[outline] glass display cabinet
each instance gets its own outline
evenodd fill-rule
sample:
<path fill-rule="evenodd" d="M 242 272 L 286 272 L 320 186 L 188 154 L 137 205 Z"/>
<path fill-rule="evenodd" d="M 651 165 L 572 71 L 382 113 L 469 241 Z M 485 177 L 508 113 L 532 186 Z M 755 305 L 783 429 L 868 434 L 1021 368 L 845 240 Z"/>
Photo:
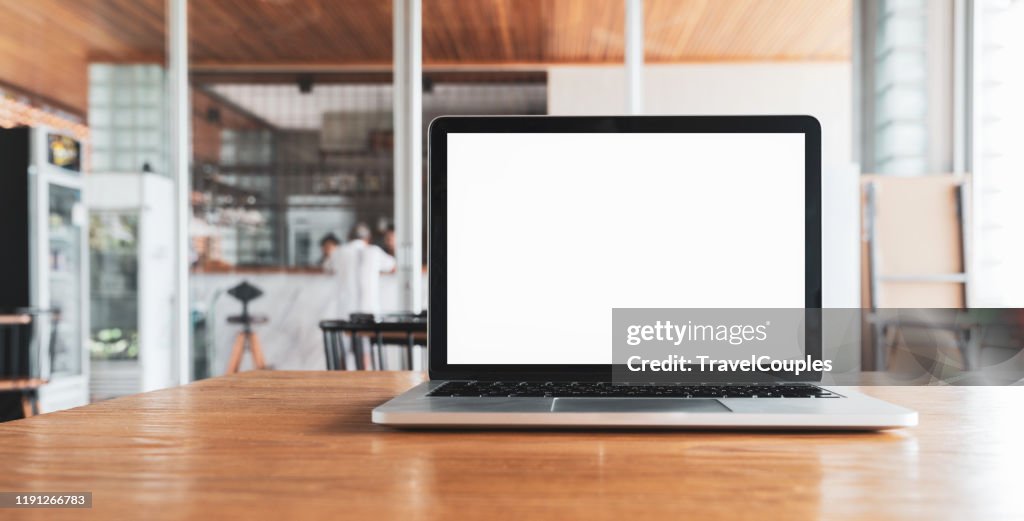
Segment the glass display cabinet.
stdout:
<path fill-rule="evenodd" d="M 88 382 L 89 368 L 86 346 L 88 315 L 88 263 L 86 252 L 87 214 L 83 199 L 83 145 L 73 138 L 43 127 L 19 127 L 0 130 L 0 197 L 0 243 L 5 248 L 0 267 L 4 282 L 0 287 L 0 308 L 30 310 L 34 315 L 32 343 L 46 342 L 47 349 L 40 351 L 35 346 L 23 345 L 26 352 L 43 352 L 38 361 L 38 373 L 49 382 L 39 391 L 39 406 L 42 413 L 82 405 L 89 402 Z"/>

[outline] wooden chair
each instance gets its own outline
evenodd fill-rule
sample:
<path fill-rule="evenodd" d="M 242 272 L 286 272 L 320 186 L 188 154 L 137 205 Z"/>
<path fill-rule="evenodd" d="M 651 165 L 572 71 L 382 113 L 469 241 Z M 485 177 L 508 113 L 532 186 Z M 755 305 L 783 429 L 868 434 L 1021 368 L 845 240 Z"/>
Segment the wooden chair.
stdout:
<path fill-rule="evenodd" d="M 38 390 L 48 382 L 41 375 L 37 356 L 33 356 L 32 330 L 33 316 L 28 313 L 0 314 L 0 392 L 17 392 L 21 394 L 22 415 L 26 418 L 39 414 L 38 401 Z"/>
<path fill-rule="evenodd" d="M 887 371 L 898 333 L 909 328 L 947 331 L 953 335 L 964 369 L 973 369 L 980 336 L 979 324 L 949 311 L 965 309 L 968 280 L 965 268 L 965 203 L 968 199 L 968 177 L 960 175 L 937 175 L 910 177 L 867 175 L 862 177 L 862 207 L 863 211 L 862 254 L 864 270 L 862 294 L 869 310 L 866 321 L 873 349 L 864 351 L 865 366 Z"/>
<path fill-rule="evenodd" d="M 325 357 L 328 370 L 347 370 L 346 358 L 345 335 L 349 335 L 352 356 L 357 370 L 371 369 L 384 370 L 383 345 L 396 345 L 405 347 L 404 368 L 412 371 L 416 346 L 426 346 L 427 321 L 425 312 L 418 314 L 398 314 L 376 317 L 371 314 L 354 313 L 347 320 L 324 320 L 319 323 L 324 339 Z M 370 350 L 366 352 L 363 348 L 368 341 Z"/>

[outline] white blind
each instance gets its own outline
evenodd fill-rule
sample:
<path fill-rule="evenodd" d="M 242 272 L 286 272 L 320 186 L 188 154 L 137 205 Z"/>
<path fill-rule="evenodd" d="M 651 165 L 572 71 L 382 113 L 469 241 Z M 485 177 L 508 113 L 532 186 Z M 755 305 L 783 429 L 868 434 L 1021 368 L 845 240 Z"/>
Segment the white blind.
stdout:
<path fill-rule="evenodd" d="M 973 292 L 971 305 L 978 307 L 1024 307 L 1024 0 L 978 0 L 975 11 L 974 42 L 973 120 L 974 222 Z"/>
<path fill-rule="evenodd" d="M 895 175 L 918 175 L 926 173 L 928 166 L 928 72 L 926 51 L 928 34 L 926 0 L 881 0 L 876 11 L 874 53 L 874 162 L 876 172 Z"/>

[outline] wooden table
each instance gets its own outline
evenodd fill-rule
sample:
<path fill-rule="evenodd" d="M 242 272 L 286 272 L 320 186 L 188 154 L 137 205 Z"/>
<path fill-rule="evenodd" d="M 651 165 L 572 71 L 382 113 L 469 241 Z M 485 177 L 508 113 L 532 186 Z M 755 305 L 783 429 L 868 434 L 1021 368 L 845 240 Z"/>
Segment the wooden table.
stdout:
<path fill-rule="evenodd" d="M 93 491 L 92 510 L 0 510 L 2 519 L 259 519 L 288 520 L 310 518 L 394 519 L 679 519 L 1024 519 L 1021 471 L 1024 467 L 1024 388 L 876 387 L 864 391 L 921 411 L 919 428 L 880 433 L 590 432 L 402 432 L 370 424 L 371 408 L 420 381 L 421 375 L 401 372 L 281 372 L 248 372 L 204 381 L 184 387 L 138 395 L 0 425 L 0 491 Z"/>

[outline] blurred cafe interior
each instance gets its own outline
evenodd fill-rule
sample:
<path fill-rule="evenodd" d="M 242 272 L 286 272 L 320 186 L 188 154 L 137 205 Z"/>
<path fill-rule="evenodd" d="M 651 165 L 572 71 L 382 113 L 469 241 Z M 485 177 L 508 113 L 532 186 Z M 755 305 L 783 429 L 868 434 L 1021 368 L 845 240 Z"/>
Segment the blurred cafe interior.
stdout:
<path fill-rule="evenodd" d="M 254 368 L 326 370 L 323 320 L 395 320 L 421 325 L 426 306 L 426 127 L 438 115 L 735 114 L 811 114 L 823 126 L 824 304 L 836 308 L 939 307 L 1024 308 L 1024 148 L 1018 143 L 1024 130 L 1024 0 L 644 0 L 641 20 L 628 25 L 621 0 L 435 0 L 416 2 L 422 28 L 415 30 L 389 0 L 0 0 L 0 195 L 5 261 L 0 342 L 17 347 L 3 361 L 10 372 L 31 376 L 32 402 L 26 407 L 18 388 L 0 388 L 0 421 Z M 425 341 L 420 329 L 391 334 L 369 358 L 348 360 L 347 368 L 425 368 Z M 1021 367 L 1020 338 L 1012 335 L 968 356 L 951 340 L 938 346 L 945 364 Z M 880 349 L 867 327 L 850 332 L 861 345 L 841 361 L 848 367 L 885 369 L 914 361 Z M 573 231 L 554 221 L 542 233 L 563 234 L 570 248 Z M 356 274 L 351 258 L 374 268 Z M 373 288 L 351 297 L 350 283 Z"/>

